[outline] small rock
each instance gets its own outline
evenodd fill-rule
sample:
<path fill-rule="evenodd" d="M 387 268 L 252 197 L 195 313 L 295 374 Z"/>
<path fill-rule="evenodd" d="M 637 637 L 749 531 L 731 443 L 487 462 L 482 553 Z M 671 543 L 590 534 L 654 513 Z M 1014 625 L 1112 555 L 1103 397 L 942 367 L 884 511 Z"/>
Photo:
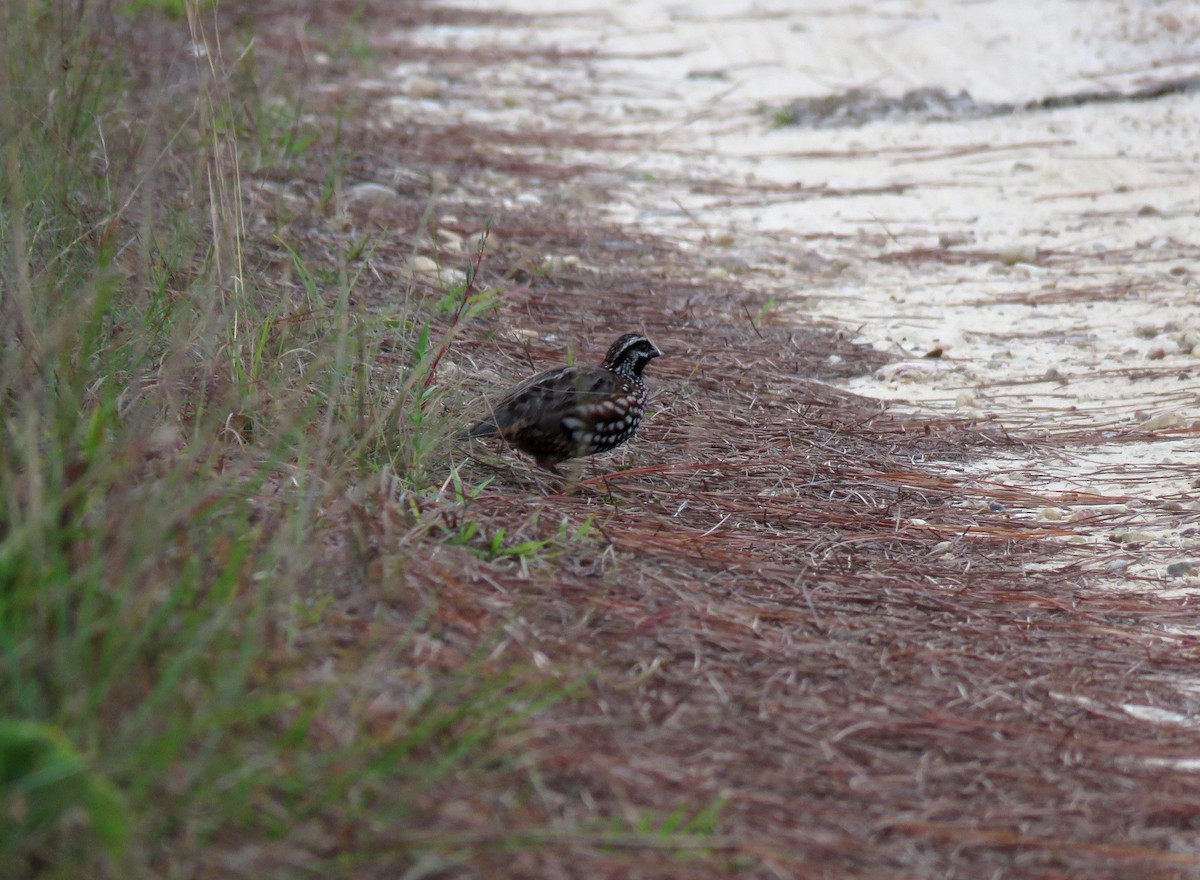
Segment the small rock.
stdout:
<path fill-rule="evenodd" d="M 990 512 L 1002 512 L 1006 510 L 1005 505 L 997 501 L 989 501 L 988 504 L 988 508 Z"/>
<path fill-rule="evenodd" d="M 998 258 L 1001 263 L 1006 266 L 1011 266 L 1020 263 L 1036 263 L 1037 259 L 1037 248 L 1032 245 L 1018 245 L 1005 248 L 998 252 Z"/>
<path fill-rule="evenodd" d="M 962 391 L 956 396 L 955 403 L 955 408 L 960 409 L 975 407 L 978 405 L 977 399 L 970 391 Z"/>
<path fill-rule="evenodd" d="M 1110 541 L 1121 544 L 1130 545 L 1134 545 L 1148 543 L 1154 540 L 1154 536 L 1147 532 L 1135 530 L 1123 530 L 1110 535 Z"/>
<path fill-rule="evenodd" d="M 1138 430 L 1149 431 L 1154 431 L 1166 429 L 1184 427 L 1186 422 L 1183 417 L 1177 413 L 1171 412 L 1158 414 L 1138 424 Z"/>
<path fill-rule="evenodd" d="M 1137 337 L 1145 339 L 1154 339 L 1160 332 L 1158 327 L 1151 325 L 1140 325 L 1135 328 L 1134 333 Z"/>
<path fill-rule="evenodd" d="M 456 253 L 462 252 L 464 248 L 464 237 L 460 234 L 454 231 L 446 229 L 437 229 L 436 236 L 441 239 L 442 246 L 445 250 Z"/>
<path fill-rule="evenodd" d="M 428 257 L 419 255 L 410 258 L 406 261 L 405 270 L 409 276 L 423 275 L 429 277 L 437 277 L 440 273 L 440 269 L 436 261 Z"/>
<path fill-rule="evenodd" d="M 499 244 L 499 239 L 494 232 L 488 231 L 481 231 L 470 236 L 465 240 L 470 253 L 475 254 L 479 253 L 481 248 L 495 251 Z"/>
<path fill-rule="evenodd" d="M 975 240 L 975 236 L 971 233 L 947 233 L 939 236 L 938 242 L 940 247 L 944 248 L 948 248 L 960 245 L 974 244 Z"/>
<path fill-rule="evenodd" d="M 952 549 L 952 541 L 943 541 L 936 544 L 930 551 L 931 555 L 949 554 Z"/>
<path fill-rule="evenodd" d="M 1045 507 L 1037 511 L 1037 519 L 1043 521 L 1060 521 L 1065 520 L 1068 516 L 1068 512 L 1064 509 L 1060 507 Z"/>
<path fill-rule="evenodd" d="M 1166 573 L 1168 577 L 1176 578 L 1185 576 L 1200 571 L 1200 561 L 1194 560 L 1184 560 L 1171 563 L 1166 567 Z"/>

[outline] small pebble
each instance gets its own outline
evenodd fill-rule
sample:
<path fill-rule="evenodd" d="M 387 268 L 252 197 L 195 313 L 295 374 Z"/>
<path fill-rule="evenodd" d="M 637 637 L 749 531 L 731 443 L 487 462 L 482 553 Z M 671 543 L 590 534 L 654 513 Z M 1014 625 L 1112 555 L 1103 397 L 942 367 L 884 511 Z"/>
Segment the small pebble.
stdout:
<path fill-rule="evenodd" d="M 1153 431 L 1172 428 L 1185 427 L 1185 421 L 1182 416 L 1174 412 L 1168 412 L 1151 417 L 1142 422 L 1138 426 L 1139 429 L 1145 431 Z"/>
<path fill-rule="evenodd" d="M 1193 560 L 1185 560 L 1169 564 L 1166 569 L 1166 574 L 1173 578 L 1185 576 L 1193 573 L 1200 569 L 1200 562 Z"/>
<path fill-rule="evenodd" d="M 965 245 L 975 243 L 975 236 L 971 233 L 946 233 L 939 236 L 938 242 L 940 247 L 947 248 L 959 245 Z"/>
<path fill-rule="evenodd" d="M 478 253 L 481 248 L 485 248 L 493 250 L 498 247 L 499 239 L 493 231 L 481 231 L 468 237 L 466 241 L 470 253 Z"/>
<path fill-rule="evenodd" d="M 1020 263 L 1036 263 L 1037 259 L 1037 248 L 1032 245 L 1018 245 L 1003 249 L 998 253 L 998 257 L 1001 263 L 1006 266 L 1011 266 Z"/>
<path fill-rule="evenodd" d="M 1147 532 L 1134 530 L 1116 532 L 1110 536 L 1110 540 L 1115 543 L 1130 545 L 1148 543 L 1154 540 L 1154 536 Z"/>
<path fill-rule="evenodd" d="M 437 262 L 428 257 L 418 255 L 411 258 L 406 261 L 406 270 L 409 275 L 417 275 L 436 276 L 440 274 L 440 270 Z"/>

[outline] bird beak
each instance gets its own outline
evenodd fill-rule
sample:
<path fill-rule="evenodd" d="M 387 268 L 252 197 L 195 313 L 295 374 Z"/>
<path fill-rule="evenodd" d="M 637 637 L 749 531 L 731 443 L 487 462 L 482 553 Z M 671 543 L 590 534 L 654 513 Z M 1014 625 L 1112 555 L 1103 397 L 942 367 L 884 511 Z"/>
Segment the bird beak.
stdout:
<path fill-rule="evenodd" d="M 656 344 L 650 343 L 653 349 L 653 353 L 650 357 L 652 358 L 660 356 L 663 354 Z"/>

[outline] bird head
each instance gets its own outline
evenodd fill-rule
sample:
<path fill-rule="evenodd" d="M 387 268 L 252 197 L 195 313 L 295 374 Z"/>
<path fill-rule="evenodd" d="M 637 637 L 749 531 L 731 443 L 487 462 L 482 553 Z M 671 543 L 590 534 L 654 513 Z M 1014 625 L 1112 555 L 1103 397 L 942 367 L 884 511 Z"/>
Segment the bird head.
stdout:
<path fill-rule="evenodd" d="M 602 365 L 613 371 L 625 375 L 640 377 L 645 366 L 654 358 L 659 356 L 663 353 L 645 336 L 633 332 L 622 336 L 611 346 Z"/>

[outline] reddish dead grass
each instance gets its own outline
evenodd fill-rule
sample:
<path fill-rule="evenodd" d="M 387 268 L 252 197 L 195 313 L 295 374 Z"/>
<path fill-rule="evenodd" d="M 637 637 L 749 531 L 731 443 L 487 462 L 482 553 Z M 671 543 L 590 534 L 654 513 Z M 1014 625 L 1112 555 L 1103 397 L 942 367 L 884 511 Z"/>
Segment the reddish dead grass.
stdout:
<path fill-rule="evenodd" d="M 295 666 L 380 677 L 370 706 L 337 706 L 317 729 L 351 721 L 384 733 L 416 680 L 438 689 L 462 670 L 502 671 L 568 694 L 493 742 L 486 763 L 465 765 L 422 796 L 403 825 L 348 821 L 330 806 L 286 838 L 287 860 L 353 860 L 357 876 L 500 877 L 1194 877 L 1200 783 L 1172 763 L 1200 755 L 1200 737 L 1191 723 L 1146 723 L 1124 710 L 1130 702 L 1195 716 L 1197 699 L 1183 687 L 1200 659 L 1190 606 L 1144 594 L 1111 595 L 1088 586 L 1094 555 L 1057 542 L 1072 526 L 1014 520 L 1006 507 L 1030 495 L 958 477 L 957 462 L 1035 442 L 951 420 L 903 419 L 821 383 L 878 367 L 881 356 L 848 343 L 835 328 L 784 324 L 756 291 L 705 281 L 706 258 L 598 221 L 562 196 L 560 186 L 587 170 L 538 159 L 552 133 L 515 134 L 407 119 L 376 91 L 356 92 L 353 66 L 312 69 L 309 27 L 338 31 L 348 4 L 225 5 L 256 37 L 260 62 L 311 82 L 310 112 L 355 104 L 341 119 L 341 148 L 349 157 L 344 187 L 369 180 L 393 186 L 397 198 L 346 209 L 359 230 L 387 230 L 356 293 L 362 309 L 387 304 L 407 285 L 405 258 L 430 252 L 428 181 L 441 174 L 452 182 L 434 205 L 435 225 L 469 235 L 495 219 L 481 280 L 504 291 L 502 310 L 457 338 L 450 354 L 468 386 L 441 404 L 468 422 L 470 397 L 497 389 L 469 371 L 516 379 L 566 357 L 596 358 L 619 332 L 642 329 L 666 352 L 647 373 L 656 393 L 646 424 L 625 450 L 587 463 L 576 492 L 533 472 L 516 454 L 463 446 L 447 451 L 468 487 L 491 482 L 470 502 L 369 478 L 326 509 L 321 531 L 329 552 L 302 590 L 335 598 L 328 621 L 293 643 Z M 284 181 L 303 207 L 287 219 L 315 263 L 339 242 L 316 198 L 337 149 L 326 134 Z M 415 4 L 368 4 L 363 20 L 388 37 L 369 64 L 379 71 L 414 52 L 394 31 L 458 14 Z M 200 859 L 214 871 L 278 869 L 286 844 L 263 844 L 252 859 L 233 834 Z M 457 76 L 495 60 L 483 54 L 425 52 L 421 57 Z M 669 834 L 663 824 L 678 810 L 687 818 L 720 804 L 716 827 Z M 540 553 L 488 559 L 487 539 L 504 529 L 506 543 L 547 541 Z M 496 194 L 497 176 L 541 199 L 507 211 Z M 252 245 L 263 266 L 274 260 L 267 236 Z M 248 211 L 269 224 L 271 205 L 249 198 Z M 450 540 L 469 521 L 480 536 L 459 545 Z M 582 263 L 544 265 L 545 254 L 577 256 Z M 947 259 L 946 253 L 911 252 L 897 259 Z M 562 132 L 556 146 L 579 146 L 580 135 Z M 440 253 L 446 265 L 465 265 L 468 255 Z M 415 282 L 415 298 L 443 296 Z M 250 189 L 273 175 L 249 176 Z M 282 274 L 283 295 L 297 283 Z"/>

